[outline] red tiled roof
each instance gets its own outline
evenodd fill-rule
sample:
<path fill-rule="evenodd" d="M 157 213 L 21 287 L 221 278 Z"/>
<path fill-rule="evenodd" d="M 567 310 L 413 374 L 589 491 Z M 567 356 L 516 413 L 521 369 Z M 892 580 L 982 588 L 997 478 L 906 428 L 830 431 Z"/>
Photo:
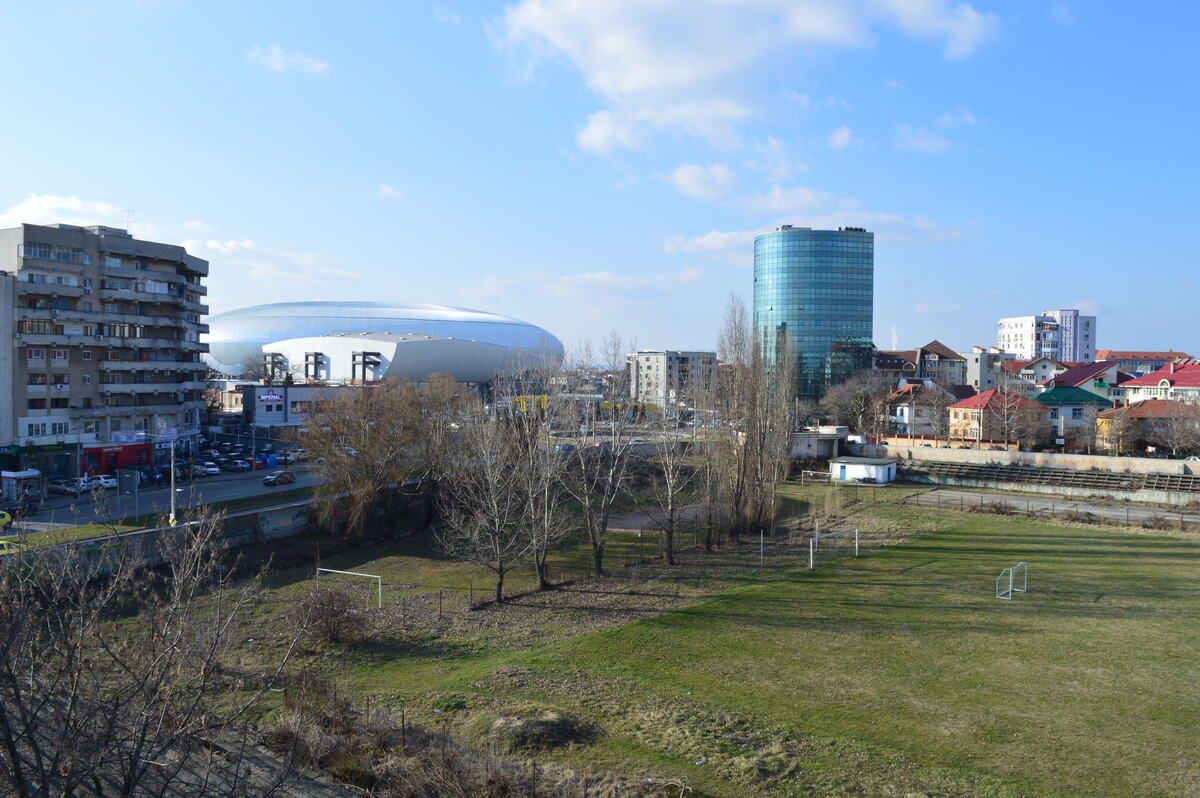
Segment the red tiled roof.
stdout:
<path fill-rule="evenodd" d="M 1096 355 L 1098 359 L 1111 360 L 1172 360 L 1178 358 L 1191 358 L 1188 354 L 1171 350 L 1161 351 L 1120 350 L 1106 349 L 1098 349 Z"/>
<path fill-rule="evenodd" d="M 1173 365 L 1169 364 L 1153 372 L 1130 380 L 1122 385 L 1122 387 L 1157 387 L 1162 380 L 1168 381 L 1168 385 L 1182 387 L 1200 387 L 1200 364 L 1193 364 Z"/>
<path fill-rule="evenodd" d="M 961 360 L 965 361 L 965 359 L 945 345 L 935 339 L 922 347 L 921 350 L 932 352 L 942 359 L 951 360 Z"/>
<path fill-rule="evenodd" d="M 1113 418 L 1127 413 L 1131 419 L 1140 419 L 1168 418 L 1196 412 L 1194 406 L 1181 402 L 1162 399 L 1149 399 L 1129 405 L 1104 411 L 1098 414 L 1098 418 Z"/>
<path fill-rule="evenodd" d="M 989 407 L 995 402 L 1011 402 L 1015 406 L 1028 406 L 1041 409 L 1040 405 L 1013 392 L 1005 392 L 999 389 L 990 389 L 949 406 L 952 408 L 976 410 Z"/>
<path fill-rule="evenodd" d="M 1012 373 L 1016 373 L 1020 371 L 1031 364 L 1036 361 L 1028 360 L 1014 360 L 1010 361 L 1001 361 L 1001 370 Z"/>
<path fill-rule="evenodd" d="M 1098 361 L 1091 363 L 1070 365 L 1067 370 L 1049 379 L 1043 384 L 1064 387 L 1078 387 L 1104 373 L 1117 364 L 1107 361 Z"/>

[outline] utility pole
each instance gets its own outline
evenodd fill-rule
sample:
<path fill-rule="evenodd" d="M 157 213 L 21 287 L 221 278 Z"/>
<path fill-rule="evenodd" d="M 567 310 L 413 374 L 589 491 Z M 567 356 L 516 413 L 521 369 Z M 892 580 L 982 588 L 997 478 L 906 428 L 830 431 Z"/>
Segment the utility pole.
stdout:
<path fill-rule="evenodd" d="M 175 458 L 175 440 L 170 441 L 170 504 L 169 527 L 176 527 L 176 492 L 175 481 L 176 477 Z"/>

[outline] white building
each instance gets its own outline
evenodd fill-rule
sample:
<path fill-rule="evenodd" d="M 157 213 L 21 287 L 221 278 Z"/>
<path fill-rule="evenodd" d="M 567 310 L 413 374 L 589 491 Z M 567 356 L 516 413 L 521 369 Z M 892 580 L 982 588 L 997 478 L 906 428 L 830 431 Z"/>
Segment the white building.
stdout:
<path fill-rule="evenodd" d="M 885 484 L 894 481 L 896 477 L 897 462 L 893 459 L 881 458 L 853 457 L 838 457 L 829 460 L 830 474 L 830 480 L 834 482 L 853 482 L 879 484 Z"/>
<path fill-rule="evenodd" d="M 1047 357 L 1060 362 L 1091 362 L 1095 360 L 1096 346 L 1096 317 L 1082 315 L 1075 309 L 1046 310 L 1037 315 L 1001 318 L 998 323 L 997 348 L 1013 355 L 1018 359 L 1031 360 L 1042 357 Z"/>
<path fill-rule="evenodd" d="M 710 385 L 716 370 L 716 354 L 712 352 L 660 350 L 644 350 L 627 355 L 627 364 L 631 399 L 637 402 L 653 404 L 661 408 L 695 398 L 697 391 Z"/>

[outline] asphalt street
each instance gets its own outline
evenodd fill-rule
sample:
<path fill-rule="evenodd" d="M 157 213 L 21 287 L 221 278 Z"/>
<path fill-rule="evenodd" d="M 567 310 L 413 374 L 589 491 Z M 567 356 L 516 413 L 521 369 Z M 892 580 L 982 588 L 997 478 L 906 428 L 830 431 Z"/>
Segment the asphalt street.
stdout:
<path fill-rule="evenodd" d="M 140 486 L 137 497 L 120 496 L 116 490 L 107 490 L 105 499 L 98 504 L 90 493 L 75 497 L 50 494 L 41 509 L 27 518 L 25 522 L 26 529 L 35 530 L 132 517 L 155 512 L 167 513 L 170 508 L 170 490 L 168 481 L 159 487 Z M 192 482 L 180 482 L 176 484 L 176 502 L 177 512 L 186 507 L 285 491 L 300 487 L 312 486 L 316 480 L 311 470 L 301 464 L 294 469 L 297 479 L 295 483 L 279 487 L 263 486 L 262 479 L 271 469 L 236 474 L 232 473 L 200 478 Z"/>

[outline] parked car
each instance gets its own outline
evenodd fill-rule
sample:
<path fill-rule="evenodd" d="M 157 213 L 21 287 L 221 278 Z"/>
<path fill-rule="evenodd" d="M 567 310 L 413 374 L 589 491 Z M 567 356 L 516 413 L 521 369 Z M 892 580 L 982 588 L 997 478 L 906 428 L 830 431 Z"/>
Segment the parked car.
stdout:
<path fill-rule="evenodd" d="M 13 517 L 9 512 L 0 509 L 0 525 L 6 531 L 10 529 L 14 522 Z"/>
<path fill-rule="evenodd" d="M 1192 462 L 1200 462 L 1200 456 L 1195 455 L 1191 455 L 1184 458 L 1185 461 Z"/>
<path fill-rule="evenodd" d="M 220 464 L 219 466 L 222 471 L 236 473 L 240 473 L 248 470 L 248 467 L 244 461 L 240 460 L 226 460 L 226 462 Z"/>
<path fill-rule="evenodd" d="M 262 478 L 264 486 L 279 486 L 295 482 L 295 475 L 289 471 L 276 471 Z"/>
<path fill-rule="evenodd" d="M 197 467 L 197 475 L 202 476 L 211 476 L 220 474 L 222 469 L 214 462 L 208 461 Z"/>
<path fill-rule="evenodd" d="M 248 459 L 244 461 L 247 465 L 249 469 L 257 470 L 266 469 L 266 462 L 262 459 L 254 458 L 252 459 Z"/>
<path fill-rule="evenodd" d="M 89 477 L 78 477 L 67 479 L 54 481 L 49 484 L 49 492 L 65 495 L 77 496 L 95 489 L 100 486 L 99 480 Z"/>
<path fill-rule="evenodd" d="M 118 486 L 118 481 L 116 477 L 112 475 L 104 474 L 106 475 L 100 475 L 95 479 L 99 481 L 99 485 L 105 489 L 116 489 Z"/>

